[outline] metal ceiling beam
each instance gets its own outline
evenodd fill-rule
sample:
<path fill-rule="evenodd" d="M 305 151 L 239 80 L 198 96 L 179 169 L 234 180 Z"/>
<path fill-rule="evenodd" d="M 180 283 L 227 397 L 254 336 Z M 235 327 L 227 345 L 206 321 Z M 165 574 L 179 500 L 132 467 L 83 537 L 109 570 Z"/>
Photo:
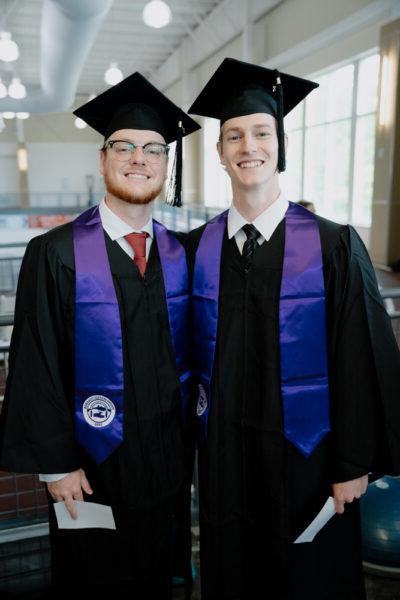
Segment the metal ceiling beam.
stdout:
<path fill-rule="evenodd" d="M 181 62 L 181 53 L 188 58 L 187 68 L 192 69 L 210 56 L 214 54 L 235 37 L 243 32 L 245 25 L 243 17 L 243 0 L 222 0 L 193 32 L 193 37 L 184 39 L 180 46 L 163 64 L 153 75 L 152 80 L 157 87 L 164 90 L 182 77 Z M 246 18 L 253 23 L 279 4 L 284 0 L 247 0 L 248 11 Z M 230 20 L 225 16 L 230 14 Z"/>

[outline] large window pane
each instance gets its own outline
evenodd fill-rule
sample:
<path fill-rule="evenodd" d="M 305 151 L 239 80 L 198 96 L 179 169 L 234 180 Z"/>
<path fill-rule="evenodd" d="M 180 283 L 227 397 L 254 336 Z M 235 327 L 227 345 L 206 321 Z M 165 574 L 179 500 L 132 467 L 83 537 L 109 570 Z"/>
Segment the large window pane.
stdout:
<path fill-rule="evenodd" d="M 292 201 L 296 201 L 301 199 L 302 171 L 302 141 L 303 133 L 301 129 L 296 131 L 292 131 L 288 136 L 288 146 L 286 154 L 286 171 L 280 175 L 281 186 L 287 198 Z"/>
<path fill-rule="evenodd" d="M 339 119 L 350 117 L 352 109 L 353 88 L 354 70 L 354 65 L 350 64 L 333 72 L 329 75 L 329 87 L 327 109 L 327 120 L 330 122 Z"/>
<path fill-rule="evenodd" d="M 359 66 L 357 101 L 357 114 L 360 115 L 375 112 L 377 105 L 377 89 L 379 70 L 379 54 L 375 54 L 360 61 Z"/>
<path fill-rule="evenodd" d="M 304 104 L 305 103 L 301 102 L 285 117 L 284 122 L 284 127 L 286 132 L 290 132 L 294 130 L 299 129 L 303 127 L 303 120 Z"/>
<path fill-rule="evenodd" d="M 335 120 L 350 117 L 352 108 L 352 102 L 354 71 L 354 65 L 350 64 L 316 80 L 321 85 L 306 98 L 306 126 L 310 126 L 327 122 L 331 122 Z"/>
<path fill-rule="evenodd" d="M 304 199 L 308 201 L 313 202 L 318 213 L 324 215 L 324 174 L 326 138 L 326 125 L 309 128 L 306 130 L 305 145 L 304 178 Z"/>
<path fill-rule="evenodd" d="M 328 75 L 315 80 L 319 85 L 320 87 L 312 91 L 309 96 L 308 95 L 305 102 L 306 118 L 306 126 L 310 126 L 326 122 L 327 114 L 326 110 L 327 108 L 327 102 L 329 82 Z"/>
<path fill-rule="evenodd" d="M 339 221 L 347 221 L 349 189 L 350 126 L 350 120 L 310 128 L 306 131 L 305 150 L 305 199 L 314 202 L 318 213 L 329 218 Z"/>
<path fill-rule="evenodd" d="M 349 221 L 362 226 L 370 226 L 374 171 L 375 120 L 377 107 L 377 92 L 379 73 L 379 55 L 376 53 L 313 79 L 319 83 L 320 87 L 312 92 L 305 100 L 305 122 L 303 167 L 303 194 L 305 199 L 314 202 L 319 214 L 340 222 Z M 290 163 L 284 187 L 295 191 L 299 177 L 297 170 Z M 351 131 L 356 135 L 352 145 Z M 354 172 L 350 174 L 350 165 L 353 165 Z"/>
<path fill-rule="evenodd" d="M 353 204 L 353 209 L 352 222 L 358 225 L 370 227 L 371 223 L 371 208 L 373 189 L 374 163 L 375 133 L 375 114 L 357 118 L 356 131 L 355 156 L 354 169 Z"/>
<path fill-rule="evenodd" d="M 232 196 L 230 179 L 221 165 L 216 146 L 220 132 L 220 125 L 217 119 L 208 118 L 204 120 L 203 129 L 204 135 L 203 140 L 204 162 L 204 183 L 205 205 L 211 207 L 219 207 L 224 208 L 230 205 Z"/>
<path fill-rule="evenodd" d="M 349 184 L 350 148 L 351 119 L 327 125 L 327 150 L 325 168 L 325 179 L 324 204 L 328 214 L 332 219 L 343 222 L 348 222 Z"/>

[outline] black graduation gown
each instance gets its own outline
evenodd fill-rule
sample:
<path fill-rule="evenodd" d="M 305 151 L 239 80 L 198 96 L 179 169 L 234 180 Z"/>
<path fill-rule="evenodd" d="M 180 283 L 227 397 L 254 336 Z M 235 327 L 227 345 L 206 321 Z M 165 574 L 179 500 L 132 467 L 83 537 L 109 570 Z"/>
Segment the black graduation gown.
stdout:
<path fill-rule="evenodd" d="M 378 474 L 400 472 L 400 425 L 399 386 L 400 358 L 390 323 L 377 289 L 374 273 L 364 246 L 353 229 L 319 218 L 327 300 L 327 321 L 330 388 L 331 431 L 307 459 L 284 438 L 280 383 L 278 311 L 283 259 L 285 229 L 283 220 L 270 239 L 255 250 L 251 269 L 247 276 L 235 239 L 229 240 L 225 231 L 222 249 L 217 344 L 211 387 L 212 396 L 207 439 L 199 448 L 201 566 L 203 600 L 360 600 L 365 598 L 361 565 L 359 512 L 358 501 L 347 505 L 344 515 L 335 515 L 312 543 L 294 545 L 293 541 L 317 514 L 330 494 L 332 483 L 353 479 L 372 471 Z M 187 247 L 191 268 L 204 226 L 190 233 Z"/>
<path fill-rule="evenodd" d="M 153 241 L 144 280 L 131 258 L 105 234 L 108 255 L 121 315 L 125 388 L 124 397 L 124 442 L 100 467 L 74 439 L 74 329 L 75 283 L 72 225 L 68 224 L 33 239 L 29 244 L 22 265 L 17 294 L 15 320 L 10 352 L 10 368 L 0 425 L 0 468 L 9 471 L 39 473 L 61 473 L 83 468 L 95 493 L 86 500 L 112 505 L 118 531 L 100 530 L 57 530 L 52 507 L 50 513 L 53 578 L 55 585 L 67 593 L 80 582 L 89 586 L 94 598 L 102 592 L 128 593 L 132 599 L 170 598 L 172 575 L 190 576 L 190 444 L 182 423 L 179 380 L 169 327 L 165 291 L 157 245 Z M 179 572 L 171 571 L 178 537 L 181 562 Z"/>

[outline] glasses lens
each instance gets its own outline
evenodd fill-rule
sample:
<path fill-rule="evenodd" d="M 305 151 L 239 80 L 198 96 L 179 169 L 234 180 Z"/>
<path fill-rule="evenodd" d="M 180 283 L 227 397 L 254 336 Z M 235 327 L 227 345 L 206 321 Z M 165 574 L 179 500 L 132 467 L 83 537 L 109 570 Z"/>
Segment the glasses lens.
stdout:
<path fill-rule="evenodd" d="M 167 150 L 166 146 L 162 144 L 156 143 L 148 143 L 143 146 L 143 151 L 145 155 L 149 162 L 156 163 L 160 162 L 166 154 Z"/>
<path fill-rule="evenodd" d="M 122 141 L 116 141 L 112 143 L 111 148 L 115 155 L 118 160 L 123 161 L 129 161 L 136 147 L 132 144 Z"/>
<path fill-rule="evenodd" d="M 142 146 L 137 146 L 133 143 L 121 141 L 114 141 L 110 147 L 118 160 L 124 162 L 129 161 L 138 147 L 142 148 L 143 153 L 148 161 L 151 163 L 159 163 L 168 152 L 168 147 L 162 144 L 156 143 L 149 143 Z"/>

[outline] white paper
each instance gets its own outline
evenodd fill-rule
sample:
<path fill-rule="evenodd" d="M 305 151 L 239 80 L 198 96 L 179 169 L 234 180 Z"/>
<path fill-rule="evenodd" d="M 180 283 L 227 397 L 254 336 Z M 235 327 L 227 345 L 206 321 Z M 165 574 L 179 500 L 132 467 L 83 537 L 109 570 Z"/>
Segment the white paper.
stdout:
<path fill-rule="evenodd" d="M 327 523 L 336 513 L 335 508 L 333 497 L 329 497 L 321 510 L 315 518 L 307 527 L 303 532 L 294 542 L 295 544 L 300 543 L 312 542 L 314 538 L 317 534 Z"/>
<path fill-rule="evenodd" d="M 111 508 L 112 507 L 96 503 L 80 501 L 74 501 L 78 517 L 77 519 L 72 519 L 63 501 L 54 503 L 54 507 L 59 529 L 103 528 L 116 530 L 115 522 Z"/>

